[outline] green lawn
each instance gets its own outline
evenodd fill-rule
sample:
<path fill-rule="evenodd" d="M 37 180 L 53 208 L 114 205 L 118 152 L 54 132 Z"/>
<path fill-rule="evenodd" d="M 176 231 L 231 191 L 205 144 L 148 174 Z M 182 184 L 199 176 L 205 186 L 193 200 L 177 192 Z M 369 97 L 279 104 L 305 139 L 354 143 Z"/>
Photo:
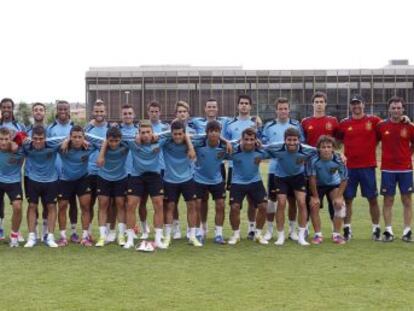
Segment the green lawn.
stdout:
<path fill-rule="evenodd" d="M 411 291 L 414 284 L 414 245 L 407 244 L 398 239 L 394 243 L 387 244 L 370 241 L 371 228 L 366 200 L 359 199 L 355 202 L 353 228 L 355 238 L 348 245 L 340 246 L 332 244 L 328 238 L 319 246 L 301 247 L 289 241 L 281 249 L 273 245 L 261 246 L 245 239 L 235 247 L 214 245 L 211 239 L 214 230 L 213 217 L 209 218 L 210 238 L 202 249 L 188 246 L 184 240 L 173 243 L 170 249 L 149 254 L 139 253 L 132 250 L 124 250 L 115 245 L 110 245 L 102 249 L 92 248 L 86 249 L 76 245 L 58 249 L 49 249 L 42 245 L 29 249 L 11 249 L 5 243 L 0 246 L 0 271 L 1 279 L 0 302 L 1 310 L 215 310 L 362 310 L 370 309 L 381 310 L 393 309 L 404 310 L 414 309 L 414 296 Z M 398 201 L 395 209 L 394 226 L 395 235 L 399 237 L 402 231 L 402 220 L 401 205 Z M 327 211 L 322 210 L 325 237 L 329 237 L 330 232 Z M 241 226 L 243 238 L 246 234 L 246 221 Z M 227 218 L 225 236 L 231 235 Z M 7 233 L 9 229 L 10 208 L 7 212 Z M 182 221 L 186 210 L 181 206 Z M 26 236 L 26 223 L 24 219 L 23 231 Z M 243 209 L 242 214 L 245 220 L 246 214 Z"/>

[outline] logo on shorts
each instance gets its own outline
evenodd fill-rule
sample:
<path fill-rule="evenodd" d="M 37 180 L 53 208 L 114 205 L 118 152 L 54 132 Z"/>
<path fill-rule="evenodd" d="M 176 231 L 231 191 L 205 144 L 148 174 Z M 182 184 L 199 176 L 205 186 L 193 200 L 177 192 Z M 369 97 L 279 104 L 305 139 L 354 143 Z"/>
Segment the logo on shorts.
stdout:
<path fill-rule="evenodd" d="M 100 193 L 101 191 L 101 189 L 97 189 L 97 192 Z"/>
<path fill-rule="evenodd" d="M 276 192 L 280 192 L 280 188 L 276 188 L 275 192 L 276 190 Z"/>
<path fill-rule="evenodd" d="M 366 124 L 366 130 L 370 131 L 371 129 L 372 131 L 372 122 L 370 121 L 369 120 Z"/>
<path fill-rule="evenodd" d="M 412 187 L 409 187 L 408 190 L 410 192 L 412 192 Z"/>
<path fill-rule="evenodd" d="M 332 123 L 331 122 L 327 122 L 325 126 L 325 129 L 328 130 L 332 130 Z"/>
<path fill-rule="evenodd" d="M 387 190 L 388 189 L 384 188 L 382 190 L 383 193 L 387 192 Z"/>
<path fill-rule="evenodd" d="M 193 199 L 196 199 L 197 197 L 197 195 L 195 193 L 193 196 Z"/>
<path fill-rule="evenodd" d="M 400 134 L 402 138 L 406 138 L 408 134 L 407 131 L 407 129 L 405 128 L 403 128 L 400 133 Z"/>
<path fill-rule="evenodd" d="M 91 190 L 88 186 L 86 189 L 86 192 L 90 192 Z"/>
<path fill-rule="evenodd" d="M 64 196 L 62 194 L 58 194 L 58 198 L 62 198 Z"/>
<path fill-rule="evenodd" d="M 307 187 L 303 186 L 302 185 L 301 190 L 306 190 L 306 188 Z"/>
<path fill-rule="evenodd" d="M 162 189 L 161 188 L 159 193 L 161 194 L 164 194 L 164 190 Z"/>
<path fill-rule="evenodd" d="M 19 193 L 17 196 L 16 194 L 16 199 L 21 199 L 21 195 Z"/>
<path fill-rule="evenodd" d="M 132 189 L 128 189 L 128 193 L 132 193 Z"/>

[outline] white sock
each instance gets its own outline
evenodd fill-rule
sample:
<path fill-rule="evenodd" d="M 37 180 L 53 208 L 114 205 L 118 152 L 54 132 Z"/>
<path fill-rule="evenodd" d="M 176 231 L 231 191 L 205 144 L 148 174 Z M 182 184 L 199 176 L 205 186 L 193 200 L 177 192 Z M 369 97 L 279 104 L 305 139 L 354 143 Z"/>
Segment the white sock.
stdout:
<path fill-rule="evenodd" d="M 196 234 L 195 232 L 196 236 L 201 236 L 202 234 L 202 229 L 200 227 L 196 227 Z"/>
<path fill-rule="evenodd" d="M 248 230 L 248 232 L 253 232 L 255 231 L 255 227 L 256 223 L 253 221 L 254 222 L 248 221 L 248 227 L 249 225 Z"/>
<path fill-rule="evenodd" d="M 47 238 L 47 240 L 54 240 L 54 234 L 52 233 L 48 233 Z"/>
<path fill-rule="evenodd" d="M 125 234 L 126 226 L 126 224 L 124 223 L 118 223 L 118 231 L 120 236 L 121 234 L 121 236 Z"/>
<path fill-rule="evenodd" d="M 260 236 L 262 232 L 262 229 L 257 229 L 256 227 L 255 234 L 256 236 Z"/>
<path fill-rule="evenodd" d="M 389 232 L 392 236 L 393 235 L 392 226 L 386 226 L 385 229 L 385 231 Z"/>
<path fill-rule="evenodd" d="M 175 229 L 180 227 L 180 221 L 178 220 L 173 220 L 173 224 L 172 224 Z"/>
<path fill-rule="evenodd" d="M 106 238 L 107 233 L 108 231 L 107 226 L 100 226 L 99 229 L 100 234 L 100 238 Z"/>
<path fill-rule="evenodd" d="M 222 236 L 223 234 L 223 227 L 221 226 L 216 226 L 215 229 L 215 236 Z"/>
<path fill-rule="evenodd" d="M 344 224 L 344 228 L 347 228 L 348 227 L 350 231 L 351 229 L 351 224 Z"/>
<path fill-rule="evenodd" d="M 82 239 L 87 239 L 89 237 L 89 233 L 88 230 L 83 230 L 82 233 Z"/>
<path fill-rule="evenodd" d="M 313 235 L 321 237 L 323 236 L 322 233 L 323 232 L 315 232 L 315 234 Z"/>
<path fill-rule="evenodd" d="M 72 234 L 76 234 L 76 228 L 77 224 L 71 224 L 71 230 Z"/>
<path fill-rule="evenodd" d="M 205 231 L 203 227 L 201 225 L 198 229 L 197 227 L 198 231 L 197 235 L 204 236 L 205 235 Z"/>
<path fill-rule="evenodd" d="M 133 244 L 134 242 L 134 234 L 135 234 L 133 229 L 128 229 L 126 230 L 127 236 L 127 243 L 129 244 Z"/>
<path fill-rule="evenodd" d="M 278 239 L 282 239 L 285 240 L 285 234 L 284 230 L 282 231 L 278 231 Z"/>
<path fill-rule="evenodd" d="M 267 231 L 272 234 L 273 234 L 274 229 L 274 225 L 273 221 L 267 221 Z"/>
<path fill-rule="evenodd" d="M 406 226 L 403 231 L 403 235 L 406 235 L 410 230 L 411 232 L 411 227 L 407 226 Z"/>
<path fill-rule="evenodd" d="M 305 234 L 306 228 L 302 227 L 299 227 L 299 239 L 300 241 L 304 241 L 305 239 Z"/>
<path fill-rule="evenodd" d="M 172 230 L 171 226 L 173 225 L 170 224 L 166 224 L 165 227 L 165 234 L 167 238 L 170 238 L 171 234 L 171 230 Z"/>
<path fill-rule="evenodd" d="M 240 238 L 240 230 L 239 229 L 237 230 L 233 230 L 233 236 L 237 238 Z"/>
<path fill-rule="evenodd" d="M 36 238 L 36 236 L 34 232 L 29 232 L 28 239 L 29 240 L 35 240 Z"/>
<path fill-rule="evenodd" d="M 66 239 L 66 230 L 61 230 L 60 233 L 60 235 L 62 239 Z"/>
<path fill-rule="evenodd" d="M 189 235 L 190 239 L 194 239 L 196 235 L 196 228 L 190 228 L 189 231 Z"/>
<path fill-rule="evenodd" d="M 289 233 L 294 232 L 296 228 L 296 221 L 289 221 Z"/>
<path fill-rule="evenodd" d="M 106 232 L 109 233 L 110 231 L 110 223 L 106 223 Z"/>
<path fill-rule="evenodd" d="M 141 229 L 142 233 L 146 233 L 147 231 L 147 222 L 145 221 L 140 221 Z"/>
<path fill-rule="evenodd" d="M 333 238 L 335 238 L 340 235 L 338 232 L 333 232 L 332 235 Z"/>
<path fill-rule="evenodd" d="M 372 224 L 372 232 L 375 232 L 376 229 L 381 227 L 378 225 L 380 224 Z"/>
<path fill-rule="evenodd" d="M 163 229 L 161 228 L 155 228 L 155 241 L 158 243 L 160 243 L 162 238 L 162 233 Z"/>

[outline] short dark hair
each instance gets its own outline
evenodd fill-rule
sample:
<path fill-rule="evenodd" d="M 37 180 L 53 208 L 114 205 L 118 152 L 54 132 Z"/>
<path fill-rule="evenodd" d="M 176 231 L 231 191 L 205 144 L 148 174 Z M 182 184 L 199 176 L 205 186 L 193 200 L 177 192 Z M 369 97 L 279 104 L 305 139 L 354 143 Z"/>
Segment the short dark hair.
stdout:
<path fill-rule="evenodd" d="M 217 120 L 212 120 L 207 123 L 205 131 L 208 133 L 211 131 L 217 131 L 221 132 L 221 127 L 222 129 L 220 122 L 216 121 Z"/>
<path fill-rule="evenodd" d="M 238 96 L 238 104 L 239 104 L 241 99 L 246 99 L 248 100 L 250 105 L 252 105 L 252 100 L 250 96 L 246 94 L 242 94 Z"/>
<path fill-rule="evenodd" d="M 70 132 L 70 136 L 73 132 L 82 132 L 83 135 L 84 133 L 84 129 L 79 125 L 75 125 L 71 128 Z"/>
<path fill-rule="evenodd" d="M 122 138 L 122 134 L 121 130 L 117 127 L 110 127 L 107 132 L 106 135 L 107 140 L 109 138 Z"/>
<path fill-rule="evenodd" d="M 402 105 L 405 110 L 405 100 L 401 97 L 397 96 L 393 96 L 388 100 L 387 105 L 387 109 L 389 108 L 392 103 L 402 102 L 401 103 Z"/>
<path fill-rule="evenodd" d="M 141 120 L 139 123 L 139 129 L 144 128 L 151 128 L 152 130 L 152 125 L 150 121 L 148 120 Z"/>
<path fill-rule="evenodd" d="M 313 104 L 313 101 L 314 103 L 315 98 L 323 98 L 326 103 L 327 101 L 327 94 L 323 92 L 319 91 L 318 91 L 314 93 L 311 100 Z"/>
<path fill-rule="evenodd" d="M 156 100 L 152 100 L 147 106 L 147 110 L 148 110 L 152 107 L 160 108 L 158 109 L 161 110 L 161 106 Z"/>
<path fill-rule="evenodd" d="M 93 106 L 105 106 L 104 101 L 101 99 L 97 99 L 94 104 Z"/>
<path fill-rule="evenodd" d="M 333 148 L 337 148 L 336 141 L 332 136 L 326 135 L 321 135 L 318 140 L 317 143 L 317 149 L 321 149 L 320 148 L 323 143 L 331 143 L 333 147 Z"/>
<path fill-rule="evenodd" d="M 183 129 L 184 132 L 186 132 L 186 128 L 184 122 L 183 122 L 180 120 L 174 120 L 171 124 L 171 132 L 173 132 L 175 130 Z"/>
<path fill-rule="evenodd" d="M 284 139 L 288 138 L 286 137 L 294 136 L 300 138 L 300 134 L 299 130 L 293 127 L 290 127 L 286 129 L 284 135 Z"/>
<path fill-rule="evenodd" d="M 37 125 L 33 127 L 32 132 L 32 138 L 35 135 L 42 136 L 46 136 L 46 132 L 44 127 L 41 125 Z"/>
<path fill-rule="evenodd" d="M 56 106 L 63 105 L 69 105 L 69 102 L 65 100 L 59 100 L 56 102 Z"/>
<path fill-rule="evenodd" d="M 121 108 L 121 110 L 126 109 L 133 109 L 133 106 L 129 104 L 124 104 Z"/>
<path fill-rule="evenodd" d="M 10 130 L 8 128 L 4 127 L 3 127 L 1 128 L 0 129 L 0 135 L 6 136 L 4 135 L 6 135 L 10 136 L 11 134 Z"/>
<path fill-rule="evenodd" d="M 46 111 L 46 105 L 42 103 L 38 102 L 36 102 L 32 104 L 32 112 L 36 106 L 42 106 Z"/>
<path fill-rule="evenodd" d="M 289 106 L 289 102 L 287 98 L 285 97 L 280 97 L 276 99 L 275 104 L 276 108 L 277 108 L 279 104 L 288 104 Z"/>
<path fill-rule="evenodd" d="M 214 98 L 210 98 L 205 102 L 205 106 L 208 102 L 216 102 L 217 104 L 217 100 Z"/>
<path fill-rule="evenodd" d="M 10 98 L 3 98 L 0 102 L 0 109 L 4 103 L 9 102 L 12 104 L 12 109 L 14 109 L 14 105 L 15 105 L 13 100 Z"/>
<path fill-rule="evenodd" d="M 253 137 L 257 138 L 257 134 L 255 129 L 251 128 L 246 128 L 246 129 L 242 131 L 241 137 L 244 138 L 245 135 L 251 136 L 255 136 Z"/>

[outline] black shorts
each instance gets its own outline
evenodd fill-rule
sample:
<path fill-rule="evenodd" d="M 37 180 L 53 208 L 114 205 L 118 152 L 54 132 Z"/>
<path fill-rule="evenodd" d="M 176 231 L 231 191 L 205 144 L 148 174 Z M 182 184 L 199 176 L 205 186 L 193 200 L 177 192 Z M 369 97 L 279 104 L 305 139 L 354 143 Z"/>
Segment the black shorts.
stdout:
<path fill-rule="evenodd" d="M 275 179 L 275 175 L 271 173 L 269 173 L 268 176 L 268 196 L 271 201 L 276 202 L 277 198 L 276 186 Z"/>
<path fill-rule="evenodd" d="M 267 201 L 267 194 L 264 186 L 262 181 L 252 183 L 248 184 L 232 184 L 230 191 L 230 204 L 236 203 L 242 205 L 243 200 L 247 195 L 252 201 L 256 208 L 257 205 Z"/>
<path fill-rule="evenodd" d="M 97 193 L 97 181 L 98 175 L 88 175 L 87 177 L 88 185 L 89 183 L 90 192 L 93 197 L 96 197 Z"/>
<path fill-rule="evenodd" d="M 211 193 L 213 200 L 221 199 L 225 199 L 226 195 L 226 191 L 224 182 L 223 182 L 216 184 L 211 185 L 209 184 L 204 184 L 196 182 L 195 181 L 196 193 L 198 199 L 208 198 L 208 194 Z"/>
<path fill-rule="evenodd" d="M 280 177 L 276 176 L 275 178 L 276 192 L 278 194 L 284 194 L 289 196 L 293 193 L 294 195 L 294 191 L 307 192 L 306 181 L 304 174 L 297 174 L 299 175 L 284 177 Z"/>
<path fill-rule="evenodd" d="M 2 199 L 5 193 L 6 193 L 9 198 L 11 202 L 18 200 L 22 200 L 22 196 L 23 197 L 21 184 L 20 182 L 14 183 L 4 183 L 0 182 L 0 196 Z"/>
<path fill-rule="evenodd" d="M 58 192 L 58 181 L 50 182 L 40 182 L 34 181 L 27 177 L 25 185 L 25 189 L 26 197 L 29 203 L 39 204 L 39 196 L 43 205 L 52 204 L 56 204 L 56 200 Z"/>
<path fill-rule="evenodd" d="M 164 193 L 163 185 L 163 181 L 160 174 L 153 172 L 147 172 L 139 176 L 129 176 L 128 182 L 127 195 L 138 196 L 136 197 L 141 197 L 145 196 L 149 194 L 151 197 L 162 196 Z"/>
<path fill-rule="evenodd" d="M 76 198 L 76 196 L 80 197 L 91 192 L 91 190 L 87 176 L 83 176 L 77 180 L 70 181 L 64 180 L 59 180 L 58 187 L 58 199 L 63 200 L 69 200 L 74 197 Z"/>
<path fill-rule="evenodd" d="M 187 181 L 182 183 L 171 183 L 164 181 L 164 186 L 165 200 L 167 200 L 167 202 L 177 202 L 181 194 L 182 195 L 183 195 L 185 201 L 189 201 L 193 200 L 197 198 L 196 192 L 195 183 L 193 179 L 191 179 Z"/>
<path fill-rule="evenodd" d="M 128 184 L 128 179 L 126 178 L 116 181 L 109 181 L 104 179 L 99 176 L 98 175 L 97 182 L 97 193 L 98 197 L 100 195 L 110 197 L 122 197 L 126 195 L 126 192 Z"/>
<path fill-rule="evenodd" d="M 319 198 L 321 203 L 320 208 L 323 208 L 323 199 L 325 196 L 326 195 L 328 203 L 328 208 L 331 220 L 332 219 L 334 218 L 334 210 L 333 203 L 330 197 L 330 194 L 333 190 L 338 188 L 339 186 L 340 185 L 335 185 L 333 186 L 319 186 L 317 187 L 318 193 Z"/>

